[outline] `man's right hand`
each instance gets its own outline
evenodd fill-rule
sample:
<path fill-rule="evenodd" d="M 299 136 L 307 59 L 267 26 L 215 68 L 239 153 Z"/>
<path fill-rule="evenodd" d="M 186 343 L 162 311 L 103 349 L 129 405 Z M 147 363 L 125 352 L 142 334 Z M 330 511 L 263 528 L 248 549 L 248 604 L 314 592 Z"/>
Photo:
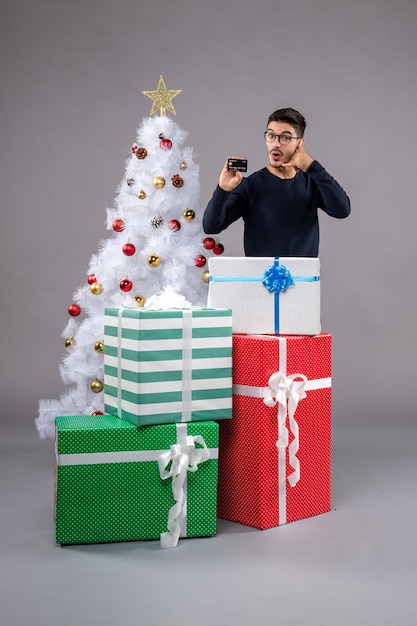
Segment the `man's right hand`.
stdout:
<path fill-rule="evenodd" d="M 241 182 L 243 177 L 241 172 L 235 171 L 228 171 L 227 166 L 229 159 L 233 158 L 240 158 L 242 157 L 230 156 L 227 159 L 219 178 L 219 184 L 220 188 L 224 190 L 229 192 L 236 188 Z"/>

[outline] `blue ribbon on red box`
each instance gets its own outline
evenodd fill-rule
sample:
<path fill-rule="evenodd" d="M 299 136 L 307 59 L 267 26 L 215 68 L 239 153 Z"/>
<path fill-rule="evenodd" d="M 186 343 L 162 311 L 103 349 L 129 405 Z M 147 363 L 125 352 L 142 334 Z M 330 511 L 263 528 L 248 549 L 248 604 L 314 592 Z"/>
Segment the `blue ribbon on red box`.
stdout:
<path fill-rule="evenodd" d="M 280 325 L 279 300 L 280 293 L 285 293 L 289 287 L 293 286 L 295 282 L 316 282 L 320 281 L 320 276 L 292 276 L 290 272 L 286 266 L 280 263 L 280 257 L 274 257 L 274 265 L 267 268 L 262 276 L 214 276 L 210 275 L 210 281 L 215 282 L 261 282 L 268 290 L 274 294 L 274 332 L 279 334 Z"/>

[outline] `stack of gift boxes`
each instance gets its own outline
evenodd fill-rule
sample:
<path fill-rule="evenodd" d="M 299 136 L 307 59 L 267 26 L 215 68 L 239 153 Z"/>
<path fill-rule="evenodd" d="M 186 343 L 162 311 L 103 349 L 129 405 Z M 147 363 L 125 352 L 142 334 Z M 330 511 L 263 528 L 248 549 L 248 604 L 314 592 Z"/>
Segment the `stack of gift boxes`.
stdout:
<path fill-rule="evenodd" d="M 216 504 L 218 465 L 218 420 L 232 418 L 232 317 L 229 309 L 186 309 L 155 310 L 106 308 L 105 312 L 104 397 L 105 415 L 64 417 L 56 417 L 56 499 L 55 506 L 56 542 L 62 544 L 125 541 L 160 538 L 163 547 L 174 547 L 180 537 L 207 536 L 216 534 Z"/>
<path fill-rule="evenodd" d="M 163 547 L 174 547 L 180 538 L 215 535 L 217 517 L 263 529 L 329 511 L 330 497 L 331 336 L 320 331 L 320 272 L 318 259 L 288 258 L 218 258 L 210 259 L 208 308 L 155 310 L 105 309 L 104 415 L 56 418 L 56 475 L 55 502 L 56 542 L 62 544 L 160 539 Z"/>
<path fill-rule="evenodd" d="M 263 529 L 330 511 L 331 430 L 331 334 L 321 332 L 320 311 L 320 263 L 318 258 L 281 257 L 277 258 L 237 258 L 209 259 L 210 275 L 209 306 L 231 306 L 233 313 L 233 419 L 228 423 L 220 424 L 219 457 L 218 517 Z"/>

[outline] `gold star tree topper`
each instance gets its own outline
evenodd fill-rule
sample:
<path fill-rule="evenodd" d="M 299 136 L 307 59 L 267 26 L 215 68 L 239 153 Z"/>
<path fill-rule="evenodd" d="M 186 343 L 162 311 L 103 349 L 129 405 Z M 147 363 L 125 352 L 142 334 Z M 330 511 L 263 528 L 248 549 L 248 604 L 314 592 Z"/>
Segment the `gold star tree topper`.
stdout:
<path fill-rule="evenodd" d="M 154 115 L 159 110 L 161 116 L 165 116 L 167 110 L 176 115 L 176 112 L 172 103 L 172 99 L 182 92 L 182 90 L 168 90 L 162 75 L 161 75 L 159 80 L 157 89 L 153 91 L 142 91 L 142 93 L 153 100 L 152 110 L 151 108 L 150 116 Z"/>

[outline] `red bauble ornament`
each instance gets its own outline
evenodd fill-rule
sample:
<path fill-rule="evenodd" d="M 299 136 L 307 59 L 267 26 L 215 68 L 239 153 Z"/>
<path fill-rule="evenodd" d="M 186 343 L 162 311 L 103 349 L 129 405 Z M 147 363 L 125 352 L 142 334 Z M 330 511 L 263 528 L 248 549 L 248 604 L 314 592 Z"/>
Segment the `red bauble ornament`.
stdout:
<path fill-rule="evenodd" d="M 123 247 L 123 253 L 127 256 L 131 256 L 135 254 L 136 250 L 135 246 L 131 243 L 126 243 Z"/>
<path fill-rule="evenodd" d="M 170 230 L 174 232 L 180 230 L 181 226 L 181 224 L 178 220 L 174 219 L 173 219 L 168 222 L 168 226 Z"/>
<path fill-rule="evenodd" d="M 133 286 L 132 282 L 128 279 L 127 278 L 120 281 L 120 289 L 124 292 L 130 292 Z"/>
<path fill-rule="evenodd" d="M 73 304 L 69 305 L 68 310 L 69 315 L 75 317 L 79 316 L 81 312 L 81 308 L 78 304 L 72 303 Z"/>
<path fill-rule="evenodd" d="M 223 244 L 219 243 L 213 247 L 213 253 L 217 255 L 220 255 L 224 253 L 224 248 Z"/>
<path fill-rule="evenodd" d="M 105 414 L 101 411 L 97 410 L 98 411 L 95 411 L 91 414 L 94 416 L 100 416 Z"/>
<path fill-rule="evenodd" d="M 171 140 L 166 138 L 162 138 L 160 141 L 160 145 L 161 149 L 166 150 L 171 150 L 172 146 L 173 145 Z"/>
<path fill-rule="evenodd" d="M 202 242 L 205 249 L 209 250 L 213 249 L 215 245 L 215 241 L 214 239 L 210 237 L 206 237 Z"/>
<path fill-rule="evenodd" d="M 91 285 L 97 281 L 95 274 L 90 274 L 87 279 L 88 284 Z"/>
<path fill-rule="evenodd" d="M 205 266 L 206 264 L 206 257 L 203 255 L 198 255 L 195 259 L 194 261 L 196 266 L 200 268 Z"/>
<path fill-rule="evenodd" d="M 113 222 L 112 226 L 113 230 L 117 232 L 121 232 L 124 230 L 125 226 L 124 221 L 121 219 L 117 219 Z"/>

